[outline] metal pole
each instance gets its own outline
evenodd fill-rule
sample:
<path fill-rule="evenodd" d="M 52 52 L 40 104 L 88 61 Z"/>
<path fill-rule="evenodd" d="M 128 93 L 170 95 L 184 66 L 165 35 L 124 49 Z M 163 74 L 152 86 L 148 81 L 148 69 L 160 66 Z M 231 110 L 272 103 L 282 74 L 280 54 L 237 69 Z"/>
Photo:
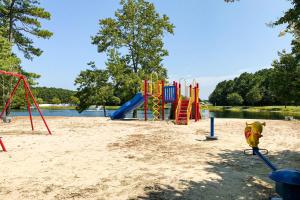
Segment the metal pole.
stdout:
<path fill-rule="evenodd" d="M 165 96 L 164 91 L 165 93 L 164 86 L 164 80 L 162 80 L 162 120 L 166 119 L 165 118 L 165 112 L 164 107 L 165 109 L 164 105 L 165 107 Z"/>
<path fill-rule="evenodd" d="M 148 94 L 147 87 L 148 85 L 147 80 L 144 80 L 144 117 L 145 121 L 147 121 L 147 117 L 148 103 L 148 97 L 147 92 Z"/>
<path fill-rule="evenodd" d="M 195 112 L 194 110 L 194 117 L 196 123 L 198 120 L 198 105 L 197 107 L 198 101 L 197 92 L 197 88 L 195 85 L 194 90 L 194 98 L 195 96 L 194 103 L 194 108 Z"/>
<path fill-rule="evenodd" d="M 205 139 L 210 140 L 215 140 L 219 139 L 215 136 L 214 129 L 214 116 L 210 117 L 210 135 L 205 137 L 207 138 Z"/>
<path fill-rule="evenodd" d="M 26 87 L 24 79 L 23 80 L 24 88 L 25 92 L 25 96 L 27 104 L 27 108 L 28 110 L 30 119 L 32 131 L 34 131 L 34 128 L 33 123 L 31 110 L 30 106 L 31 106 L 28 96 L 28 91 Z"/>
<path fill-rule="evenodd" d="M 11 100 L 15 93 L 20 83 L 21 79 L 20 77 L 12 92 L 10 95 L 10 96 L 7 102 L 6 103 L 5 107 L 4 108 L 1 113 L 0 118 L 2 117 L 4 113 L 7 109 L 11 101 Z"/>
<path fill-rule="evenodd" d="M 27 82 L 25 78 L 24 79 L 24 83 L 34 103 L 44 123 L 47 129 L 49 134 L 51 135 L 52 134 L 43 115 L 39 107 L 39 106 L 36 101 L 31 91 Z"/>
<path fill-rule="evenodd" d="M 201 105 L 200 92 L 199 83 L 197 83 L 197 87 L 198 99 L 199 97 L 198 102 L 198 111 L 197 109 L 198 113 L 198 120 L 202 119 L 201 118 Z"/>
<path fill-rule="evenodd" d="M 277 169 L 277 167 L 270 162 L 266 157 L 259 152 L 259 148 L 255 147 L 257 148 L 254 147 L 253 149 L 253 153 L 260 157 L 264 162 L 272 171 L 276 171 Z"/>
<path fill-rule="evenodd" d="M 214 117 L 209 118 L 211 119 L 211 123 L 210 134 L 211 137 L 214 137 Z"/>

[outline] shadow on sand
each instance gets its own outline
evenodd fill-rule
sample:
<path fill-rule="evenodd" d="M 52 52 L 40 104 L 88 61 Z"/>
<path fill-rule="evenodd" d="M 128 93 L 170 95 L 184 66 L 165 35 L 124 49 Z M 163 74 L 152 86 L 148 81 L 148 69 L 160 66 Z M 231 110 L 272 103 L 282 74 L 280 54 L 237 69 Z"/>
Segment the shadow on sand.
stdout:
<path fill-rule="evenodd" d="M 185 189 L 179 190 L 169 185 L 154 185 L 145 187 L 144 190 L 146 194 L 133 199 L 140 200 L 207 200 L 222 199 L 229 200 L 244 199 L 246 200 L 251 199 L 255 200 L 264 199 L 268 199 L 271 197 L 276 196 L 274 189 L 273 190 L 274 184 L 268 177 L 270 170 L 255 156 L 245 156 L 242 151 L 233 151 L 227 150 L 216 155 L 212 155 L 220 158 L 221 162 L 215 162 L 207 161 L 210 167 L 203 169 L 209 173 L 213 173 L 222 178 L 211 180 L 196 182 L 184 180 L 180 180 L 180 184 Z M 271 152 L 268 156 L 270 160 L 280 168 L 293 168 L 300 169 L 300 152 L 282 151 L 275 154 Z"/>

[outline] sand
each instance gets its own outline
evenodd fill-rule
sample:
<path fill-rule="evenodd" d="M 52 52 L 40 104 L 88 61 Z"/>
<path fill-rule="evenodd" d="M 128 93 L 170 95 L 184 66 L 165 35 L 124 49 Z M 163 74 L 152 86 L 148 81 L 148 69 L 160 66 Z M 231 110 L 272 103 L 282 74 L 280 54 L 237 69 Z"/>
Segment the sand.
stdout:
<path fill-rule="evenodd" d="M 50 117 L 46 118 L 54 135 L 49 136 L 40 118 L 34 118 L 37 131 L 31 132 L 29 122 L 26 117 L 18 117 L 10 124 L 0 123 L 0 132 L 8 152 L 0 152 L 0 200 L 29 199 L 89 199 L 136 200 L 163 199 L 167 200 L 180 199 L 202 200 L 209 199 L 267 199 L 275 193 L 273 182 L 268 179 L 269 169 L 256 157 L 243 155 L 243 150 L 248 147 L 244 139 L 243 132 L 246 120 L 250 122 L 255 120 L 227 119 L 216 119 L 216 130 L 219 140 L 215 141 L 206 141 L 205 137 L 209 131 L 209 121 L 205 120 L 186 126 L 178 126 L 170 122 L 116 121 L 112 121 L 106 118 L 82 118 Z M 266 121 L 267 125 L 264 131 L 260 146 L 269 150 L 269 158 L 280 168 L 290 167 L 300 169 L 300 121 Z"/>

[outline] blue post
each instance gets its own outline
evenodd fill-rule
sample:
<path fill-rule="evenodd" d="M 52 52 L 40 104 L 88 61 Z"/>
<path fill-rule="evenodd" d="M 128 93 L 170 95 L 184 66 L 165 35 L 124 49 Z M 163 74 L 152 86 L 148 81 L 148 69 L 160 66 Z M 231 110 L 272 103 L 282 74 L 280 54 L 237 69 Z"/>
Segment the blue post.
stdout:
<path fill-rule="evenodd" d="M 259 152 L 259 148 L 253 148 L 253 150 L 254 154 L 255 154 L 261 158 L 264 162 L 272 171 L 276 171 L 277 169 L 266 157 Z"/>
<path fill-rule="evenodd" d="M 213 114 L 210 118 L 210 135 L 205 137 L 207 138 L 205 139 L 210 140 L 215 140 L 219 139 L 215 136 L 214 129 L 214 118 Z"/>
<path fill-rule="evenodd" d="M 210 136 L 213 137 L 214 137 L 214 117 L 211 117 L 210 120 L 210 126 L 211 124 L 210 131 Z"/>

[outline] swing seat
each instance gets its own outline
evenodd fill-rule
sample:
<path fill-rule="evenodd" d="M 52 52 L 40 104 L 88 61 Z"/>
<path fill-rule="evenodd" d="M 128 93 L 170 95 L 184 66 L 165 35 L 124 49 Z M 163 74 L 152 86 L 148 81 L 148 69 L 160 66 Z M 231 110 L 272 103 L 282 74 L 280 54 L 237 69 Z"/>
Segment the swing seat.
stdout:
<path fill-rule="evenodd" d="M 10 116 L 4 116 L 3 118 L 2 116 L 2 121 L 5 123 L 11 123 L 12 119 L 12 117 Z"/>

